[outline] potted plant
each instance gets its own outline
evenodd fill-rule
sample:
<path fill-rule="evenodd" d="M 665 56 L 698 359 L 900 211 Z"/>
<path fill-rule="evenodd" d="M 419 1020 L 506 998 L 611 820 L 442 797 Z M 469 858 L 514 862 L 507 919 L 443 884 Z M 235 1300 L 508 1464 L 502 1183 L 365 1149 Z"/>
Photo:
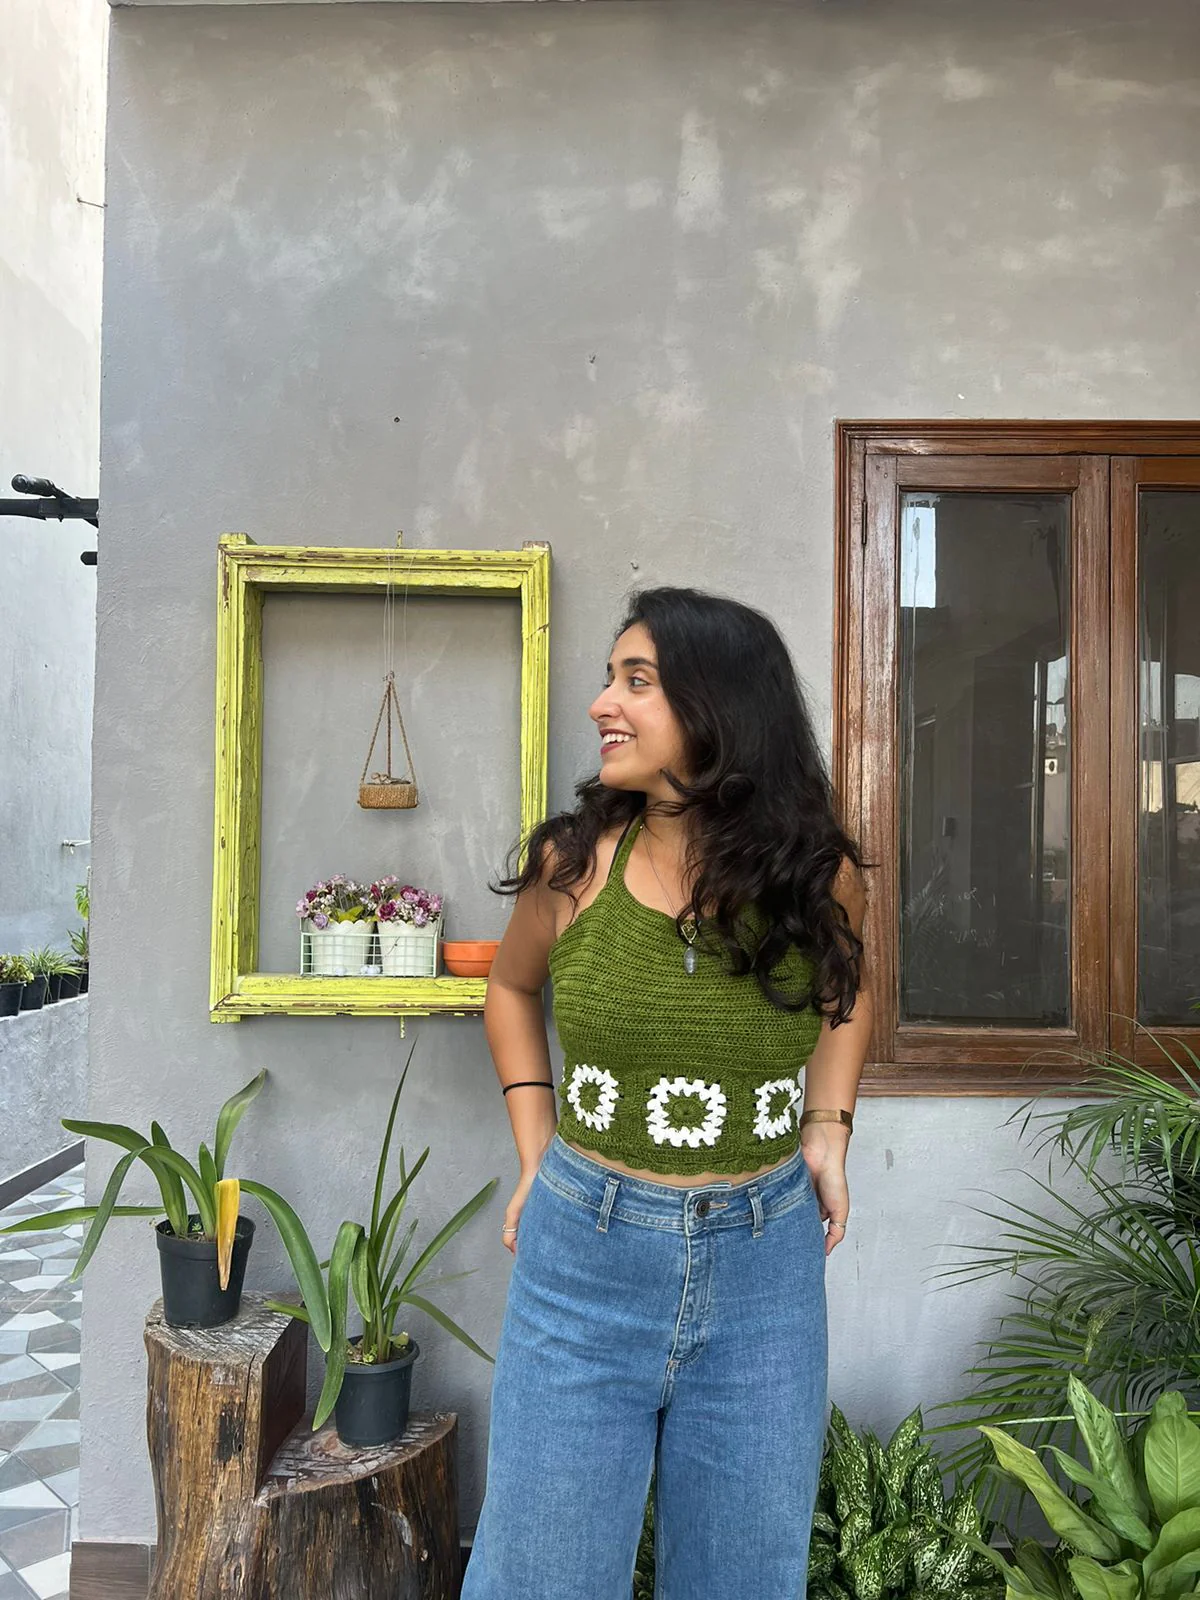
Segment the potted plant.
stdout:
<path fill-rule="evenodd" d="M 338 1436 L 346 1445 L 378 1445 L 403 1435 L 408 1421 L 412 1368 L 420 1352 L 418 1343 L 396 1325 L 403 1305 L 421 1310 L 486 1361 L 493 1359 L 423 1292 L 432 1284 L 449 1282 L 468 1273 L 433 1279 L 423 1275 L 441 1250 L 488 1200 L 498 1180 L 492 1179 L 449 1220 L 404 1270 L 418 1222 L 413 1219 L 398 1238 L 410 1187 L 430 1154 L 428 1146 L 409 1170 L 401 1147 L 399 1158 L 400 1186 L 385 1200 L 385 1178 L 398 1104 L 412 1057 L 411 1049 L 391 1106 L 377 1169 L 369 1223 L 342 1221 L 328 1261 L 319 1265 L 313 1245 L 295 1212 L 273 1189 L 244 1180 L 242 1188 L 262 1202 L 280 1233 L 299 1285 L 303 1303 L 271 1302 L 272 1308 L 308 1322 L 326 1358 L 325 1380 L 314 1414 L 313 1429 L 320 1429 L 333 1411 Z M 348 1336 L 348 1305 L 351 1292 L 364 1325 L 361 1334 Z"/>
<path fill-rule="evenodd" d="M 20 1011 L 32 1011 L 42 1009 L 46 1003 L 48 992 L 48 978 L 44 973 L 39 971 L 36 965 L 37 952 L 27 952 L 22 956 L 30 974 L 21 996 Z"/>
<path fill-rule="evenodd" d="M 69 931 L 68 939 L 76 958 L 74 968 L 79 977 L 78 994 L 86 993 L 88 988 L 89 939 L 88 928 L 90 909 L 90 895 L 88 885 L 84 883 L 76 887 L 75 894 L 76 908 L 83 920 L 82 928 Z"/>
<path fill-rule="evenodd" d="M 225 1179 L 224 1170 L 233 1135 L 247 1107 L 259 1093 L 267 1076 L 265 1069 L 225 1102 L 218 1116 L 212 1149 L 202 1142 L 195 1166 L 173 1148 L 160 1124 L 152 1122 L 149 1139 L 124 1124 L 62 1119 L 64 1128 L 81 1136 L 109 1141 L 128 1152 L 115 1165 L 99 1204 L 37 1214 L 0 1230 L 0 1235 L 42 1231 L 90 1220 L 91 1225 L 67 1282 L 77 1281 L 93 1254 L 112 1215 L 167 1216 L 156 1228 L 162 1282 L 164 1320 L 171 1326 L 213 1327 L 237 1316 L 247 1258 L 255 1229 L 254 1220 L 239 1215 L 240 1185 L 237 1179 Z M 139 1159 L 154 1173 L 162 1195 L 162 1206 L 120 1206 L 116 1203 L 131 1166 Z M 190 1192 L 197 1210 L 189 1211 L 185 1188 Z"/>
<path fill-rule="evenodd" d="M 21 1002 L 25 987 L 32 979 L 33 973 L 23 956 L 3 953 L 0 957 L 0 1016 L 16 1015 L 21 1008 Z"/>
<path fill-rule="evenodd" d="M 47 983 L 46 1003 L 53 1004 L 62 999 L 61 988 L 63 977 L 73 975 L 74 969 L 73 964 L 64 953 L 48 945 L 28 954 L 27 960 L 35 976 L 45 976 Z"/>
<path fill-rule="evenodd" d="M 335 874 L 311 887 L 295 906 L 302 925 L 302 971 L 320 975 L 357 975 L 369 962 L 371 941 L 374 930 L 374 919 L 365 888 L 342 874 Z"/>
<path fill-rule="evenodd" d="M 439 940 L 442 928 L 444 902 L 441 895 L 410 885 L 401 886 L 396 875 L 386 875 L 371 884 L 367 892 L 372 913 L 377 922 L 383 975 L 415 977 L 433 977 L 438 972 Z"/>

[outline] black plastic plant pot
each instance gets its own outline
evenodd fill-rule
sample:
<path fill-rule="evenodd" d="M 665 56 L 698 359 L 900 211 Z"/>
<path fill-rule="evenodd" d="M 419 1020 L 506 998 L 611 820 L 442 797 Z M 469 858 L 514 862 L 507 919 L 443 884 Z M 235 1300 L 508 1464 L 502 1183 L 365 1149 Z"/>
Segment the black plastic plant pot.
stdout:
<path fill-rule="evenodd" d="M 170 1327 L 213 1327 L 229 1321 L 238 1315 L 247 1259 L 255 1228 L 253 1220 L 239 1215 L 235 1232 L 229 1281 L 226 1290 L 220 1289 L 216 1241 L 197 1237 L 179 1238 L 171 1232 L 169 1222 L 165 1220 L 156 1227 L 163 1294 L 163 1318 Z M 199 1218 L 191 1216 L 188 1223 L 196 1224 Z"/>
<path fill-rule="evenodd" d="M 16 1015 L 21 1008 L 22 993 L 25 986 L 22 982 L 0 983 L 0 1016 L 9 1016 Z"/>
<path fill-rule="evenodd" d="M 58 999 L 64 1000 L 77 997 L 80 991 L 79 987 L 80 977 L 77 972 L 60 974 Z"/>
<path fill-rule="evenodd" d="M 412 1367 L 420 1352 L 418 1342 L 410 1339 L 406 1355 L 382 1364 L 347 1363 L 343 1382 L 335 1407 L 335 1425 L 340 1442 L 350 1446 L 375 1446 L 388 1443 L 402 1436 L 408 1425 L 410 1402 Z M 359 1338 L 349 1342 L 357 1346 Z"/>
<path fill-rule="evenodd" d="M 54 973 L 47 976 L 47 1004 L 57 1003 L 61 997 L 62 973 Z"/>
<path fill-rule="evenodd" d="M 88 971 L 88 966 L 84 965 L 80 970 L 79 994 L 87 993 L 89 988 Z"/>
<path fill-rule="evenodd" d="M 45 975 L 40 975 L 25 985 L 20 1004 L 20 1010 L 34 1010 L 41 1009 L 45 1004 L 47 992 L 47 979 Z"/>

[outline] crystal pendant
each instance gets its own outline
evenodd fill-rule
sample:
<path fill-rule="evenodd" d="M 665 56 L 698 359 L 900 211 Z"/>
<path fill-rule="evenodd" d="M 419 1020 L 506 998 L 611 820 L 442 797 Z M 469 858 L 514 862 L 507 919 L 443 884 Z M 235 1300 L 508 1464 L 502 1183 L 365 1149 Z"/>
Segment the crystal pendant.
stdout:
<path fill-rule="evenodd" d="M 689 975 L 693 974 L 696 970 L 697 958 L 696 953 L 693 947 L 689 945 L 685 950 L 683 960 L 684 970 Z"/>

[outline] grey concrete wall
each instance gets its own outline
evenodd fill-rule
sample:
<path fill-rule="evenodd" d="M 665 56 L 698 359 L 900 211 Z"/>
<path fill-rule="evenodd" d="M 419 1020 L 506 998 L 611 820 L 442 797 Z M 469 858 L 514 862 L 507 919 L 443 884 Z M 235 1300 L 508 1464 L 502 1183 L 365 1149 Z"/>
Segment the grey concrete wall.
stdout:
<path fill-rule="evenodd" d="M 0 1129 L 0 1179 L 10 1177 L 66 1148 L 76 1138 L 61 1127 L 61 1118 L 85 1116 L 87 1100 L 87 1020 L 89 999 L 87 995 L 0 1020 Z"/>
<path fill-rule="evenodd" d="M 887 5 L 611 2 L 586 6 L 334 6 L 120 11 L 114 15 L 103 456 L 107 554 L 100 570 L 93 1111 L 201 1138 L 220 1100 L 262 1064 L 273 1076 L 240 1135 L 238 1166 L 286 1189 L 321 1234 L 365 1201 L 376 1136 L 403 1049 L 393 1022 L 271 1019 L 213 1028 L 205 1017 L 211 841 L 214 548 L 224 528 L 269 541 L 391 545 L 508 547 L 547 537 L 555 550 L 551 801 L 561 806 L 597 758 L 587 717 L 624 592 L 635 582 L 694 581 L 768 606 L 792 642 L 822 727 L 828 729 L 832 630 L 832 425 L 839 416 L 1187 416 L 1195 413 L 1200 18 L 1189 0 L 1061 4 L 903 0 Z M 929 1276 L 984 1229 L 968 1208 L 1022 1163 L 1004 1101 L 866 1099 L 853 1146 L 854 1228 L 829 1268 L 834 1397 L 857 1419 L 883 1425 L 955 1391 L 999 1292 L 930 1293 Z M 361 641 L 307 600 L 302 617 L 270 619 L 265 916 L 283 961 L 298 877 L 343 846 L 349 871 L 374 850 L 351 794 L 379 652 L 378 615 L 365 613 Z M 402 1122 L 409 1147 L 433 1146 L 420 1212 L 435 1223 L 492 1173 L 501 1191 L 451 1260 L 478 1268 L 446 1305 L 494 1348 L 510 1264 L 496 1233 L 516 1173 L 508 1124 L 477 1020 L 424 1022 Z M 91 1267 L 84 1310 L 83 1537 L 148 1539 L 154 1527 L 142 1438 L 142 1315 L 156 1293 L 154 1259 L 138 1233 L 115 1228 Z M 438 764 L 437 802 L 378 833 L 472 894 L 488 863 L 458 856 L 475 829 L 498 849 L 503 831 L 479 771 L 513 783 L 515 710 L 500 700 Z M 482 1489 L 490 1369 L 424 1327 L 415 1399 L 460 1412 L 463 1527 L 473 1526 Z M 449 696 L 465 695 L 473 627 L 465 613 L 437 663 Z M 430 673 L 414 689 L 422 761 L 442 683 Z M 250 1266 L 253 1286 L 280 1282 L 282 1257 L 265 1231 Z M 281 668 L 329 643 L 330 674 L 291 679 Z M 488 652 L 506 634 L 486 618 Z"/>
<path fill-rule="evenodd" d="M 102 0 L 13 0 L 5 9 L 5 48 L 0 54 L 0 412 L 0 497 L 9 496 L 13 473 L 45 476 L 77 495 L 96 494 L 99 459 L 100 304 L 103 218 L 104 73 L 108 12 Z M 80 550 L 96 547 L 95 532 L 85 524 L 0 519 L 0 952 L 51 943 L 65 949 L 67 928 L 77 924 L 72 889 L 85 877 L 91 851 L 70 853 L 60 841 L 90 836 L 90 741 L 94 652 L 95 573 L 79 563 Z"/>

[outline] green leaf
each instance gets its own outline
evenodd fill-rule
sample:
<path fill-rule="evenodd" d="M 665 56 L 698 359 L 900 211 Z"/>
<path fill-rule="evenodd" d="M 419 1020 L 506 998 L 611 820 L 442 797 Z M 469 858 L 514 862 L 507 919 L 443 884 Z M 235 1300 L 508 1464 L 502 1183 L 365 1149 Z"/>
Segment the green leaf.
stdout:
<path fill-rule="evenodd" d="M 1093 1497 L 1091 1512 L 1121 1537 L 1144 1551 L 1150 1550 L 1154 1543 L 1154 1535 L 1132 1506 L 1126 1502 L 1107 1480 L 1102 1480 L 1055 1446 L 1049 1446 L 1065 1474 L 1082 1487 L 1087 1488 Z"/>
<path fill-rule="evenodd" d="M 1090 1555 L 1098 1559 L 1115 1560 L 1121 1557 L 1120 1542 L 1115 1534 L 1082 1511 L 1054 1482 L 1032 1451 L 998 1428 L 983 1426 L 979 1429 L 991 1442 L 1001 1468 L 1026 1486 L 1036 1499 L 1053 1531 L 1078 1553 Z"/>
<path fill-rule="evenodd" d="M 150 1142 L 146 1137 L 127 1125 L 64 1118 L 61 1123 L 64 1128 L 85 1138 L 93 1138 L 116 1144 L 128 1150 L 135 1150 Z"/>
<path fill-rule="evenodd" d="M 279 1232 L 290 1261 L 304 1302 L 309 1311 L 314 1334 L 321 1349 L 328 1353 L 331 1339 L 331 1311 L 326 1287 L 313 1247 L 303 1226 L 290 1204 L 271 1188 L 244 1178 L 241 1182 L 242 1191 L 253 1195 L 263 1204 Z"/>
<path fill-rule="evenodd" d="M 133 1162 L 138 1159 L 139 1152 L 135 1150 L 128 1153 L 118 1161 L 111 1174 L 81 1249 L 67 1281 L 72 1282 L 77 1281 L 93 1255 L 115 1206 L 123 1183 Z"/>
<path fill-rule="evenodd" d="M 327 1355 L 325 1379 L 317 1404 L 313 1422 L 313 1431 L 320 1428 L 332 1412 L 342 1385 L 347 1359 L 347 1316 L 350 1266 L 356 1249 L 363 1236 L 362 1225 L 344 1220 L 338 1231 L 330 1259 L 328 1296 L 331 1319 L 331 1344 Z"/>
<path fill-rule="evenodd" d="M 226 1101 L 218 1115 L 215 1137 L 214 1158 L 218 1177 L 223 1178 L 225 1174 L 225 1165 L 234 1133 L 246 1109 L 258 1095 L 266 1081 L 267 1073 L 265 1067 L 249 1082 Z"/>
<path fill-rule="evenodd" d="M 1137 1600 L 1141 1592 L 1141 1575 L 1135 1562 L 1126 1561 L 1115 1567 L 1105 1568 L 1088 1556 L 1073 1556 L 1068 1563 L 1072 1578 L 1082 1600 Z"/>
<path fill-rule="evenodd" d="M 146 1144 L 138 1154 L 158 1177 L 164 1170 L 175 1174 L 183 1180 L 192 1193 L 205 1237 L 213 1238 L 216 1233 L 215 1199 L 211 1189 L 207 1187 L 197 1170 L 178 1152 L 170 1148 Z"/>
<path fill-rule="evenodd" d="M 306 1306 L 284 1301 L 268 1300 L 264 1302 L 266 1309 L 296 1318 L 311 1326 L 311 1317 Z"/>
<path fill-rule="evenodd" d="M 364 1234 L 357 1245 L 351 1262 L 350 1275 L 350 1282 L 356 1305 L 366 1325 L 370 1323 L 374 1317 L 370 1289 L 370 1249 L 368 1237 Z"/>
<path fill-rule="evenodd" d="M 1165 1570 L 1177 1566 L 1179 1562 L 1190 1558 L 1194 1564 L 1184 1570 L 1190 1573 L 1200 1570 L 1200 1509 L 1190 1508 L 1179 1512 L 1163 1525 L 1153 1549 L 1144 1559 L 1142 1566 L 1149 1591 L 1158 1594 L 1165 1592 L 1163 1583 L 1155 1583 L 1156 1577 L 1161 1578 Z"/>
<path fill-rule="evenodd" d="M 32 1216 L 0 1229 L 0 1235 L 43 1232 L 66 1227 L 93 1220 L 98 1210 L 98 1206 L 86 1205 Z M 112 1216 L 162 1216 L 162 1206 L 114 1206 Z"/>
<path fill-rule="evenodd" d="M 401 1289 L 405 1294 L 414 1286 L 418 1284 L 422 1270 L 440 1251 L 447 1242 L 486 1204 L 497 1185 L 499 1179 L 493 1178 L 452 1217 L 425 1248 L 401 1284 Z"/>
<path fill-rule="evenodd" d="M 178 1175 L 162 1168 L 155 1174 L 161 1190 L 164 1204 L 173 1234 L 177 1237 L 186 1237 L 188 1230 L 188 1208 L 182 1182 Z M 151 1122 L 151 1141 L 156 1148 L 171 1148 L 169 1139 L 159 1123 Z"/>
<path fill-rule="evenodd" d="M 1143 1526 L 1151 1511 L 1146 1496 L 1137 1480 L 1124 1439 L 1112 1412 L 1072 1373 L 1068 1379 L 1068 1398 L 1079 1429 L 1089 1453 L 1094 1474 L 1108 1484 L 1116 1497 L 1135 1512 Z"/>
<path fill-rule="evenodd" d="M 411 1170 L 405 1175 L 399 1188 L 389 1202 L 378 1225 L 372 1232 L 373 1249 L 381 1262 L 389 1258 L 395 1233 L 412 1183 L 424 1165 L 431 1151 L 427 1146 Z"/>
<path fill-rule="evenodd" d="M 403 1302 L 411 1305 L 422 1311 L 464 1344 L 468 1348 L 490 1363 L 495 1360 L 448 1316 L 431 1302 L 416 1294 L 408 1293 L 403 1296 Z"/>
<path fill-rule="evenodd" d="M 406 1061 L 392 1101 L 378 1163 L 374 1190 L 369 1235 L 373 1243 L 377 1242 L 386 1168 L 399 1101 L 409 1069 L 416 1044 L 416 1039 L 410 1047 Z"/>
<path fill-rule="evenodd" d="M 202 1180 L 214 1198 L 214 1211 L 215 1205 L 216 1186 L 219 1180 L 216 1163 L 206 1144 L 202 1142 L 199 1147 L 198 1171 Z"/>
<path fill-rule="evenodd" d="M 1200 1507 L 1200 1430 L 1177 1406 L 1163 1405 L 1164 1395 L 1155 1405 L 1144 1443 L 1144 1470 L 1151 1501 L 1157 1518 L 1165 1524 L 1182 1511 Z"/>

